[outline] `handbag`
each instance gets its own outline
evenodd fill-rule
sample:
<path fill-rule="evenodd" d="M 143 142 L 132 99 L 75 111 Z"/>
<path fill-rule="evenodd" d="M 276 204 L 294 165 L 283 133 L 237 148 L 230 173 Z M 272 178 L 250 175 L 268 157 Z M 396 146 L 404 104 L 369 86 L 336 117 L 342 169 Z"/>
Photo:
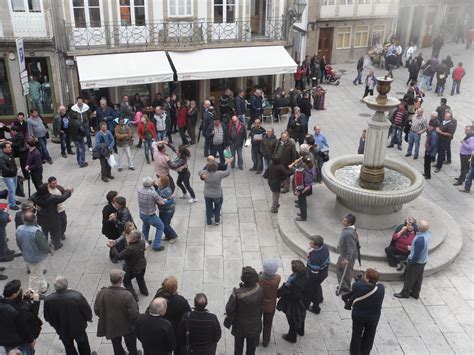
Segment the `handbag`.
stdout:
<path fill-rule="evenodd" d="M 21 176 L 17 176 L 17 181 L 15 195 L 21 197 L 25 197 L 24 189 L 23 186 L 24 178 Z"/>

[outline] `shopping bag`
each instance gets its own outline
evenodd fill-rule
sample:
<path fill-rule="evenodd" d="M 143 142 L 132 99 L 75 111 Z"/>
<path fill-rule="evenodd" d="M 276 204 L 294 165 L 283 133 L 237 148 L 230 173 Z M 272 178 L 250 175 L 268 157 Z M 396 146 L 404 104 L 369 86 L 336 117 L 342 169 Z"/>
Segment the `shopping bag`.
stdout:
<path fill-rule="evenodd" d="M 114 168 L 117 164 L 114 154 L 110 154 L 108 158 L 107 157 L 107 161 L 110 167 L 113 168 Z"/>
<path fill-rule="evenodd" d="M 229 147 L 225 149 L 224 152 L 224 157 L 225 159 L 229 159 L 233 156 L 231 151 L 230 147 Z"/>

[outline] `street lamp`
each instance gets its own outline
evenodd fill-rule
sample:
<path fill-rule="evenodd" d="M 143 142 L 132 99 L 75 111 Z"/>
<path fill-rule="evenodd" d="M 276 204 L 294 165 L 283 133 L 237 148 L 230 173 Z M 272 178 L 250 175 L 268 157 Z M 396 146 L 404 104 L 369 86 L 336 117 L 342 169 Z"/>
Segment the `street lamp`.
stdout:
<path fill-rule="evenodd" d="M 289 17 L 291 22 L 294 23 L 300 20 L 303 13 L 307 5 L 307 1 L 305 0 L 294 0 L 292 5 L 288 10 L 288 15 Z"/>

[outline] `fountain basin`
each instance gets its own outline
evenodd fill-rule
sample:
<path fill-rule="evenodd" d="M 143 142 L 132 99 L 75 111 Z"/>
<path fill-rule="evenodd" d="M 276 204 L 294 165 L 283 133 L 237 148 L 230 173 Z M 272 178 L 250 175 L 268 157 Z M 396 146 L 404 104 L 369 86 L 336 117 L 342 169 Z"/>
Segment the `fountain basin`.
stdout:
<path fill-rule="evenodd" d="M 391 228 L 398 224 L 403 220 L 402 209 L 403 205 L 416 199 L 421 193 L 424 187 L 424 178 L 418 171 L 403 163 L 390 159 L 385 159 L 384 163 L 384 167 L 394 170 L 408 178 L 411 182 L 408 187 L 390 191 L 365 189 L 361 187 L 353 186 L 336 177 L 336 170 L 340 169 L 346 166 L 357 165 L 363 165 L 363 155 L 349 155 L 335 158 L 334 158 L 325 163 L 322 170 L 323 180 L 328 189 L 337 196 L 335 212 L 340 219 L 347 213 L 351 213 L 355 215 L 357 219 L 357 225 L 366 229 L 380 229 Z"/>

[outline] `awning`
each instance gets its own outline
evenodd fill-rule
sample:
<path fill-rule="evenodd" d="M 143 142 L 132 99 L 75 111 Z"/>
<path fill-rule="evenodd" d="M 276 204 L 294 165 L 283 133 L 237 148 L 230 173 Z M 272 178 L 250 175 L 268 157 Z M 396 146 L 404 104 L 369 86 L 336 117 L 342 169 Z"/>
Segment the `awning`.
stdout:
<path fill-rule="evenodd" d="M 123 53 L 100 55 L 78 56 L 76 58 L 78 68 L 79 78 L 82 89 L 92 88 L 111 87 L 173 81 L 173 71 L 170 66 L 168 59 L 164 51 Z"/>
<path fill-rule="evenodd" d="M 293 73 L 296 71 L 297 65 L 283 46 L 256 46 L 254 47 L 243 47 L 225 48 L 205 49 L 188 52 L 177 52 L 169 51 L 168 53 L 172 61 L 177 73 L 178 81 L 197 80 L 232 77 L 258 76 L 278 74 Z"/>

